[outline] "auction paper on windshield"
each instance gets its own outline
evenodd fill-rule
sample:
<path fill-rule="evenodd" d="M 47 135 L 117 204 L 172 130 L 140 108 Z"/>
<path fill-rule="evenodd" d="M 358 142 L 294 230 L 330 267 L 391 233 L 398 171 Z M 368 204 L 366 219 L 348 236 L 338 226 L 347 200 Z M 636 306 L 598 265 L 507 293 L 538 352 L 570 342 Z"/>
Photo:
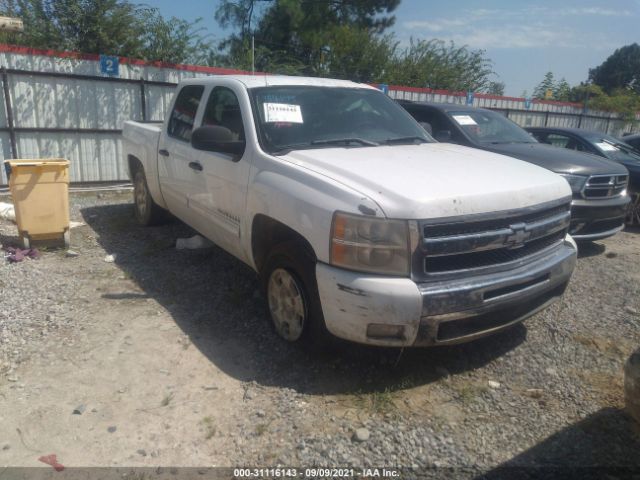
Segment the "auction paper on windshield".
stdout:
<path fill-rule="evenodd" d="M 466 125 L 477 125 L 476 121 L 470 116 L 468 115 L 453 115 L 453 117 L 459 125 L 465 126 Z"/>
<path fill-rule="evenodd" d="M 284 122 L 289 123 L 303 123 L 303 120 L 300 105 L 277 103 L 264 103 L 265 122 L 268 123 Z"/>

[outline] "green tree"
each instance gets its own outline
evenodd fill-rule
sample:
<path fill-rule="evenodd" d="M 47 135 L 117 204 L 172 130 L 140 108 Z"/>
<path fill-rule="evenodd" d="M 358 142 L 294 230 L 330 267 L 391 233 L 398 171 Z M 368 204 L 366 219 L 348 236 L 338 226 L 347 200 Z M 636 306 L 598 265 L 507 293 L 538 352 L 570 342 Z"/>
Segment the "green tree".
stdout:
<path fill-rule="evenodd" d="M 561 101 L 569 101 L 570 99 L 571 87 L 564 77 L 555 85 L 553 93 L 554 99 Z"/>
<path fill-rule="evenodd" d="M 410 44 L 406 49 L 397 51 L 391 61 L 387 72 L 384 78 L 387 82 L 402 85 L 461 91 L 470 91 L 482 92 L 487 91 L 491 84 L 490 78 L 493 73 L 490 61 L 482 50 L 471 50 L 465 46 L 457 46 L 452 42 L 448 43 L 441 40 L 416 40 L 411 39 Z"/>
<path fill-rule="evenodd" d="M 496 81 L 491 81 L 486 91 L 486 93 L 492 94 L 495 95 L 504 96 L 505 88 L 505 84 L 504 82 Z"/>
<path fill-rule="evenodd" d="M 617 89 L 624 88 L 629 88 L 640 94 L 640 45 L 635 43 L 622 47 L 616 50 L 599 66 L 589 70 L 589 80 L 594 83 L 602 87 L 605 92 L 610 93 Z"/>
<path fill-rule="evenodd" d="M 380 59 L 380 52 L 390 51 L 393 47 L 382 33 L 393 24 L 395 17 L 391 14 L 401 0 L 337 0 L 329 1 L 307 0 L 273 0 L 269 1 L 249 0 L 223 0 L 216 11 L 216 18 L 222 27 L 233 28 L 233 32 L 220 45 L 225 57 L 224 62 L 229 65 L 246 61 L 252 34 L 255 38 L 256 52 L 256 69 L 277 72 L 289 70 L 311 75 L 345 76 L 348 69 L 355 68 L 360 77 L 380 69 L 373 64 Z M 358 43 L 365 49 L 357 59 L 355 55 Z"/>
<path fill-rule="evenodd" d="M 554 74 L 550 71 L 545 74 L 544 79 L 534 88 L 533 93 L 533 98 L 539 99 L 543 99 L 547 98 L 547 92 L 551 90 L 552 95 L 556 88 Z"/>
<path fill-rule="evenodd" d="M 83 53 L 99 53 L 133 57 L 149 60 L 159 60 L 177 62 L 197 61 L 206 58 L 209 47 L 206 38 L 198 27 L 198 22 L 191 23 L 174 18 L 167 21 L 155 9 L 134 4 L 126 0 L 0 0 L 0 14 L 21 17 L 24 24 L 24 33 L 0 32 L 0 42 L 18 44 L 39 48 L 79 51 Z"/>

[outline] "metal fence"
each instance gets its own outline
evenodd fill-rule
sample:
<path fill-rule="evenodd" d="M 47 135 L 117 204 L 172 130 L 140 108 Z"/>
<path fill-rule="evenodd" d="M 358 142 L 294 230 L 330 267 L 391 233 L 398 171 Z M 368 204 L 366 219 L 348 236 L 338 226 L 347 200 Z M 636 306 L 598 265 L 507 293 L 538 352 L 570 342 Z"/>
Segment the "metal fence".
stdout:
<path fill-rule="evenodd" d="M 0 153 L 1 158 L 36 158 L 61 157 L 71 160 L 70 181 L 77 183 L 127 181 L 127 173 L 122 154 L 121 129 L 125 120 L 162 121 L 176 85 L 182 78 L 240 72 L 221 68 L 178 65 L 152 64 L 130 59 L 120 59 L 119 75 L 115 77 L 101 75 L 99 56 L 60 52 L 42 51 L 19 47 L 0 45 L 0 74 L 3 86 L 0 90 Z M 619 134 L 631 128 L 613 115 L 600 112 L 584 113 L 579 105 L 556 102 L 534 102 L 526 106 L 524 99 L 475 94 L 472 105 L 499 110 L 521 126 L 573 126 Z M 425 89 L 391 86 L 388 93 L 393 98 L 463 103 L 467 100 L 465 94 Z M 5 169 L 0 169 L 0 184 L 6 185 Z"/>

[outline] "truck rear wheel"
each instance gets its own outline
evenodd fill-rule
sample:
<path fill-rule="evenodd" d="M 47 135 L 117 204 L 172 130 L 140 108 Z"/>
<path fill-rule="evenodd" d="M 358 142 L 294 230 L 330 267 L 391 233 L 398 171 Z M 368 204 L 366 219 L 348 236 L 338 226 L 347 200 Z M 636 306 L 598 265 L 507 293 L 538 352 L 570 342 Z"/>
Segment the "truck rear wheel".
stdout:
<path fill-rule="evenodd" d="M 151 196 L 143 169 L 139 168 L 134 175 L 134 195 L 135 215 L 138 222 L 145 226 L 156 225 L 162 223 L 166 220 L 166 211 L 156 204 Z"/>
<path fill-rule="evenodd" d="M 292 242 L 279 245 L 272 250 L 266 260 L 261 273 L 262 286 L 267 300 L 272 326 L 280 337 L 289 342 L 296 342 L 301 341 L 315 343 L 325 343 L 329 336 L 324 323 L 315 277 L 315 263 L 309 256 L 301 252 L 298 246 Z"/>

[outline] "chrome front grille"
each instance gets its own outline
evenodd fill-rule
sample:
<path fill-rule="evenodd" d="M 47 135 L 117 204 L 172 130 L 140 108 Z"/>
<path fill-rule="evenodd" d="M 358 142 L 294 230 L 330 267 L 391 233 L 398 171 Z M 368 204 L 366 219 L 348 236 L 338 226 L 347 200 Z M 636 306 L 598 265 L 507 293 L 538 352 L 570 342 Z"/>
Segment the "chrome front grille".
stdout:
<path fill-rule="evenodd" d="M 561 244 L 568 230 L 570 222 L 570 203 L 557 205 L 529 212 L 510 213 L 497 217 L 437 224 L 427 224 L 422 226 L 423 236 L 420 252 L 420 274 L 428 276 L 439 275 L 467 270 L 480 270 L 498 267 L 518 261 L 524 261 L 544 250 Z"/>
<path fill-rule="evenodd" d="M 620 195 L 627 187 L 628 179 L 628 175 L 596 175 L 589 177 L 582 191 L 583 198 L 596 199 L 612 198 Z"/>

